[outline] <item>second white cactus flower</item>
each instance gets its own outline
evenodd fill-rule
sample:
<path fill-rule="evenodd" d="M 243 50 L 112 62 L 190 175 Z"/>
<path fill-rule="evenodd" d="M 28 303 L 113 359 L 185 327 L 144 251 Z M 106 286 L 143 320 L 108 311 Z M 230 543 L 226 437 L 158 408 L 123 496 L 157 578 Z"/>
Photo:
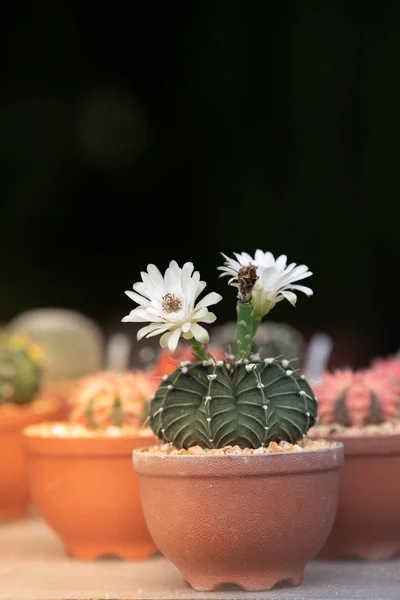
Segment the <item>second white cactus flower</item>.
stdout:
<path fill-rule="evenodd" d="M 312 289 L 308 287 L 294 283 L 312 275 L 307 266 L 294 263 L 287 265 L 287 255 L 281 255 L 276 260 L 271 252 L 265 252 L 257 249 L 254 258 L 246 253 L 234 253 L 236 259 L 230 258 L 224 254 L 222 254 L 226 260 L 224 265 L 218 268 L 223 272 L 221 276 L 230 276 L 229 284 L 237 286 L 238 273 L 242 267 L 253 265 L 257 267 L 257 279 L 252 290 L 252 302 L 256 316 L 262 318 L 274 307 L 276 303 L 284 299 L 288 300 L 292 305 L 296 305 L 297 297 L 293 290 L 300 291 L 311 297 L 313 293 Z"/>
<path fill-rule="evenodd" d="M 198 271 L 193 272 L 194 268 L 193 264 L 189 262 L 185 263 L 181 269 L 175 261 L 171 261 L 163 277 L 156 265 L 148 264 L 147 271 L 141 273 L 142 281 L 134 284 L 133 291 L 125 291 L 127 295 L 139 305 L 123 318 L 122 322 L 149 322 L 150 324 L 140 329 L 137 335 L 138 341 L 144 337 L 150 337 L 161 334 L 160 344 L 163 348 L 167 346 L 171 352 L 175 351 L 181 336 L 189 340 L 193 338 L 203 344 L 209 341 L 208 331 L 198 323 L 213 323 L 217 317 L 206 308 L 221 301 L 222 296 L 214 292 L 208 294 L 196 304 L 196 300 L 206 286 L 205 282 L 200 280 L 200 275 Z"/>

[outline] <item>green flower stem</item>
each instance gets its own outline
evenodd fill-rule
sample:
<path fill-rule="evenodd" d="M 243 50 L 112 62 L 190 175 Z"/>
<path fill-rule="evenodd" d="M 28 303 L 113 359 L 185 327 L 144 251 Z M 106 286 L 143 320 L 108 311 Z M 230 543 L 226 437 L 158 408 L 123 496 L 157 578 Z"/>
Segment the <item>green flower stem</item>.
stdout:
<path fill-rule="evenodd" d="M 253 339 L 260 320 L 254 313 L 253 307 L 251 303 L 246 304 L 239 301 L 237 303 L 237 344 L 238 358 L 240 359 L 248 356 L 251 352 Z"/>
<path fill-rule="evenodd" d="M 193 338 L 189 339 L 188 341 L 191 345 L 195 353 L 200 360 L 204 360 L 208 361 L 209 357 L 205 348 L 204 345 L 193 337 Z"/>

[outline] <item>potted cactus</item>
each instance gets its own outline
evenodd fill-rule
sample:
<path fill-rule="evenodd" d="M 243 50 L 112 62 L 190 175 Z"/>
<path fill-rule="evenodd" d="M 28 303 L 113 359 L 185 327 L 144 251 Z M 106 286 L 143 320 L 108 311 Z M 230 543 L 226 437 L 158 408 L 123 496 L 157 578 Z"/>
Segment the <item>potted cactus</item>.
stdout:
<path fill-rule="evenodd" d="M 354 372 L 350 369 L 325 374 L 322 381 L 313 388 L 319 399 L 319 411 L 320 423 L 310 431 L 310 435 L 340 441 L 344 444 L 345 454 L 337 515 L 332 531 L 319 556 L 324 559 L 335 559 L 350 556 L 371 560 L 388 559 L 400 551 L 400 412 L 399 391 L 389 373 L 393 375 L 394 370 L 380 361 L 371 369 Z"/>
<path fill-rule="evenodd" d="M 3 335 L 0 340 L 0 521 L 8 519 L 21 517 L 27 515 L 29 502 L 28 493 L 27 466 L 21 442 L 20 432 L 26 425 L 38 422 L 44 419 L 60 419 L 62 409 L 60 400 L 56 395 L 42 394 L 42 349 L 24 336 L 13 336 Z"/>
<path fill-rule="evenodd" d="M 237 260 L 227 259 L 222 271 L 238 289 L 237 310 L 237 355 L 216 359 L 207 349 L 209 334 L 202 324 L 214 323 L 216 316 L 207 309 L 222 298 L 214 291 L 197 301 L 206 284 L 190 262 L 181 267 L 173 260 L 163 276 L 154 265 L 149 265 L 140 282 L 127 295 L 139 305 L 123 320 L 148 324 L 139 330 L 137 339 L 161 334 L 160 345 L 174 352 L 181 337 L 187 340 L 198 358 L 197 362 L 182 361 L 173 372 L 163 376 L 149 407 L 149 424 L 163 445 L 134 451 L 134 467 L 137 472 L 145 517 L 152 537 L 162 553 L 176 565 L 187 582 L 197 590 L 210 591 L 225 583 L 237 584 L 246 590 L 267 590 L 280 583 L 295 585 L 301 582 L 306 563 L 315 556 L 327 537 L 335 515 L 343 451 L 342 444 L 308 440 L 306 433 L 316 420 L 317 404 L 312 390 L 301 374 L 292 369 L 287 358 L 252 356 L 252 342 L 262 318 L 282 299 L 296 303 L 295 289 L 310 295 L 313 291 L 294 282 L 311 275 L 306 266 L 286 265 L 285 255 L 275 260 L 270 252 L 257 251 L 254 259 L 247 254 L 237 255 Z"/>
<path fill-rule="evenodd" d="M 63 540 L 67 554 L 78 559 L 91 560 L 107 555 L 113 555 L 125 559 L 146 558 L 155 552 L 156 548 L 147 530 L 142 512 L 136 478 L 131 467 L 131 455 L 133 449 L 144 444 L 155 443 L 155 438 L 150 428 L 143 428 L 142 424 L 147 414 L 147 401 L 154 391 L 154 381 L 142 373 L 103 372 L 83 378 L 70 399 L 69 423 L 42 423 L 25 429 L 23 439 L 29 466 L 29 485 L 33 502 L 43 518 Z"/>

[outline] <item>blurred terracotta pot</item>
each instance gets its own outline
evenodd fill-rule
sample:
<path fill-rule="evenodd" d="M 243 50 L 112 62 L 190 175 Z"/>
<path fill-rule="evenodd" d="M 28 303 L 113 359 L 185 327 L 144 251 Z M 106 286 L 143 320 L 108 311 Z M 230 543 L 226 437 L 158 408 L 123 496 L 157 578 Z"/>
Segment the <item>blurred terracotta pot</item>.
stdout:
<path fill-rule="evenodd" d="M 57 420 L 62 418 L 62 408 L 58 399 L 47 397 L 25 405 L 4 404 L 0 409 L 0 521 L 12 518 L 19 518 L 25 516 L 28 512 L 29 501 L 28 484 L 28 470 L 26 457 L 23 448 L 21 436 L 21 431 L 28 425 L 37 423 L 43 420 Z"/>
<path fill-rule="evenodd" d="M 342 471 L 338 509 L 332 531 L 318 558 L 330 560 L 353 556 L 369 560 L 377 560 L 388 559 L 400 551 L 400 434 L 387 435 L 343 437 L 331 438 L 343 442 L 345 451 L 345 459 Z"/>
<path fill-rule="evenodd" d="M 343 458 L 343 445 L 337 444 L 331 448 L 293 453 L 282 453 L 258 455 L 159 455 L 139 451 L 134 451 L 134 466 L 138 476 L 145 518 L 152 536 L 159 549 L 180 570 L 183 577 L 195 590 L 211 592 L 223 584 L 236 584 L 249 591 L 269 590 L 278 583 L 301 584 L 305 564 L 315 556 L 326 540 L 333 522 L 337 505 L 340 471 Z"/>
<path fill-rule="evenodd" d="M 29 463 L 29 482 L 32 499 L 41 516 L 63 540 L 67 554 L 79 559 L 93 560 L 110 554 L 124 559 L 139 559 L 148 557 L 157 550 L 146 527 L 140 501 L 137 479 L 132 470 L 131 462 L 132 450 L 147 443 L 155 443 L 155 436 L 147 437 L 58 437 L 54 436 L 44 437 L 31 433 L 23 437 Z"/>

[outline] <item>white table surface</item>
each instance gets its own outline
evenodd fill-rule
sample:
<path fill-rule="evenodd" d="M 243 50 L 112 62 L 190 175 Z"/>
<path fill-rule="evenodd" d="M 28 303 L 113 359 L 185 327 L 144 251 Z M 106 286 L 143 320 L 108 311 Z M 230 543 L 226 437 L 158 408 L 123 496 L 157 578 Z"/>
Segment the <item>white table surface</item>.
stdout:
<path fill-rule="evenodd" d="M 208 593 L 196 592 L 184 584 L 177 569 L 160 555 L 144 561 L 101 560 L 94 562 L 81 562 L 65 556 L 60 539 L 38 518 L 0 524 L 0 600 L 48 600 L 83 599 L 90 600 L 143 599 L 150 600 L 215 598 L 234 599 L 264 598 L 270 600 L 400 600 L 400 559 L 375 563 L 351 562 L 312 562 L 307 566 L 303 583 L 300 587 L 277 589 L 270 592 L 246 593 L 237 588 Z"/>

